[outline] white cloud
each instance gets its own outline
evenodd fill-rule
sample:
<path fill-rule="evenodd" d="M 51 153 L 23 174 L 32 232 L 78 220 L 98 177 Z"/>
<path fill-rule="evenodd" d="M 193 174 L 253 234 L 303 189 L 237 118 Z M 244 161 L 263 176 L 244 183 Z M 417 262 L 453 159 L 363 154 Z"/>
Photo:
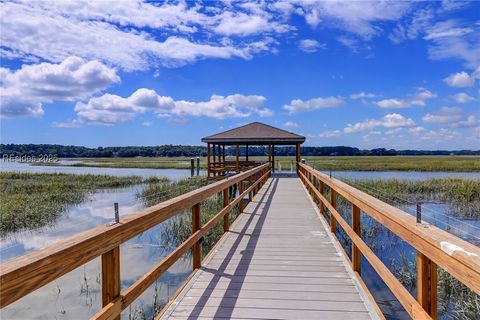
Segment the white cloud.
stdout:
<path fill-rule="evenodd" d="M 422 87 L 418 87 L 415 93 L 410 95 L 405 99 L 401 99 L 395 98 L 385 99 L 375 102 L 376 105 L 382 108 L 408 108 L 414 106 L 425 106 L 427 100 L 432 99 L 438 96 L 427 89 Z"/>
<path fill-rule="evenodd" d="M 342 132 L 339 130 L 334 130 L 330 131 L 325 131 L 320 133 L 319 136 L 321 138 L 331 138 L 338 137 L 342 135 Z"/>
<path fill-rule="evenodd" d="M 219 18 L 219 24 L 214 27 L 214 32 L 228 36 L 233 35 L 237 35 L 246 36 L 261 33 L 273 32 L 282 33 L 289 31 L 291 27 L 285 24 L 282 24 L 271 20 L 271 16 L 264 11 L 261 11 L 261 14 L 250 14 L 239 12 L 235 13 L 227 11 L 222 14 Z"/>
<path fill-rule="evenodd" d="M 441 124 L 449 127 L 456 128 L 466 128 L 479 126 L 480 122 L 479 122 L 474 115 L 468 115 L 460 108 L 443 107 L 438 111 L 433 113 L 429 113 L 422 117 L 422 121 L 429 123 Z"/>
<path fill-rule="evenodd" d="M 335 97 L 331 96 L 326 98 L 315 98 L 304 101 L 300 99 L 295 99 L 291 101 L 289 105 L 284 105 L 283 108 L 292 114 L 299 112 L 303 112 L 316 110 L 325 108 L 338 107 L 343 106 L 345 103 L 343 99 L 339 97 Z"/>
<path fill-rule="evenodd" d="M 71 101 L 88 97 L 105 89 L 113 84 L 120 82 L 120 78 L 114 69 L 108 67 L 97 61 L 86 61 L 77 57 L 69 57 L 59 64 L 43 63 L 32 65 L 24 65 L 18 70 L 12 71 L 5 68 L 1 68 L 0 76 L 2 85 L 1 92 L 1 113 L 2 117 L 30 116 L 39 116 L 43 114 L 42 104 L 57 101 Z"/>
<path fill-rule="evenodd" d="M 299 46 L 300 50 L 301 50 L 307 53 L 312 53 L 316 52 L 321 49 L 323 49 L 327 46 L 324 44 L 322 44 L 315 40 L 311 39 L 304 39 L 300 41 Z"/>
<path fill-rule="evenodd" d="M 404 108 L 409 107 L 409 105 L 406 101 L 399 99 L 385 99 L 375 102 L 376 105 L 382 108 Z"/>
<path fill-rule="evenodd" d="M 473 97 L 465 93 L 461 92 L 453 96 L 454 100 L 458 103 L 460 103 L 464 104 L 472 101 L 475 100 Z"/>
<path fill-rule="evenodd" d="M 285 127 L 292 128 L 297 128 L 299 127 L 298 123 L 291 121 L 287 121 L 284 125 Z"/>
<path fill-rule="evenodd" d="M 400 19 L 409 9 L 414 4 L 406 2 L 402 2 L 384 1 L 380 2 L 356 1 L 297 1 L 296 4 L 300 10 L 296 11 L 303 15 L 306 21 L 310 26 L 315 28 L 322 23 L 323 26 L 332 26 L 349 32 L 362 37 L 368 39 L 380 34 L 382 31 L 380 24 L 385 21 L 394 21 Z"/>
<path fill-rule="evenodd" d="M 204 40 L 193 41 L 189 34 L 196 32 L 205 35 L 211 35 L 215 28 L 222 25 L 222 16 L 228 13 L 207 15 L 201 12 L 199 5 L 189 6 L 183 3 L 177 4 L 152 4 L 139 1 L 123 1 L 112 3 L 108 1 L 84 2 L 52 2 L 27 1 L 15 3 L 1 3 L 0 18 L 2 30 L 2 56 L 10 58 L 33 59 L 40 58 L 54 62 L 59 62 L 72 55 L 79 56 L 89 60 L 95 59 L 120 67 L 126 71 L 143 70 L 157 65 L 178 66 L 207 58 L 221 58 L 226 59 L 234 57 L 250 59 L 255 53 L 272 50 L 273 39 L 263 36 L 255 39 L 235 42 L 220 36 L 210 36 L 196 37 Z M 241 30 L 242 35 L 264 30 L 257 24 L 247 30 L 245 25 L 239 25 L 237 30 Z M 265 26 L 275 32 L 286 31 L 278 25 L 269 23 Z M 146 26 L 159 33 L 145 31 Z"/>
<path fill-rule="evenodd" d="M 394 113 L 386 115 L 380 119 L 368 119 L 364 121 L 353 124 L 348 124 L 344 129 L 344 133 L 352 133 L 372 130 L 378 127 L 390 128 L 411 127 L 415 126 L 415 122 L 411 118 L 407 118 L 400 114 Z"/>
<path fill-rule="evenodd" d="M 450 86 L 453 87 L 470 87 L 474 85 L 475 81 L 474 77 L 463 71 L 456 73 L 452 74 L 443 80 Z"/>
<path fill-rule="evenodd" d="M 417 138 L 423 140 L 436 140 L 437 142 L 441 142 L 445 140 L 451 140 L 459 136 L 461 134 L 455 131 L 443 128 L 442 128 L 438 130 L 429 130 L 423 127 L 419 126 L 408 129 L 410 133 Z"/>
<path fill-rule="evenodd" d="M 160 117 L 167 117 L 176 116 L 182 118 L 190 116 L 201 116 L 219 119 L 232 118 L 244 118 L 254 114 L 261 115 L 268 114 L 269 109 L 263 106 L 266 100 L 263 96 L 237 94 L 226 96 L 213 95 L 209 101 L 197 102 L 182 100 L 177 101 L 167 96 L 160 96 L 152 89 L 141 88 L 136 91 L 130 96 L 126 98 L 111 94 L 105 94 L 99 97 L 95 97 L 86 102 L 80 102 L 76 104 L 75 109 L 78 117 L 72 123 L 64 124 L 57 124 L 57 126 L 68 126 L 68 124 L 99 124 L 110 125 L 130 121 L 139 114 L 143 114 L 148 112 L 153 113 Z"/>
<path fill-rule="evenodd" d="M 362 91 L 362 92 L 357 93 L 349 95 L 351 96 L 349 97 L 353 100 L 363 99 L 367 99 L 376 97 L 376 95 L 372 93 L 366 93 Z"/>

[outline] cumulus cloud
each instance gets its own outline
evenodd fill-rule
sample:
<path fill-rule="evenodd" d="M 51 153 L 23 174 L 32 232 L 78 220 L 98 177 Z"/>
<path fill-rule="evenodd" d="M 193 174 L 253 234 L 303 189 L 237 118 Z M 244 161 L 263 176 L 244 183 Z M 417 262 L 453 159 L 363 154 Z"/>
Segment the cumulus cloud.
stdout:
<path fill-rule="evenodd" d="M 57 101 L 71 101 L 88 97 L 103 90 L 116 83 L 120 82 L 120 78 L 114 69 L 106 66 L 98 61 L 89 61 L 76 57 L 68 57 L 59 64 L 43 63 L 32 65 L 24 65 L 19 69 L 14 71 L 1 67 L 0 77 L 2 85 L 1 92 L 1 117 L 32 116 L 38 116 L 43 114 L 42 104 Z"/>
<path fill-rule="evenodd" d="M 452 74 L 443 80 L 450 86 L 453 87 L 470 87 L 474 85 L 475 81 L 474 77 L 463 71 L 456 73 Z"/>
<path fill-rule="evenodd" d="M 285 105 L 282 107 L 291 114 L 302 112 L 310 111 L 327 108 L 344 106 L 345 102 L 342 98 L 338 97 L 331 96 L 326 98 L 316 98 L 310 99 L 305 101 L 300 99 L 295 99 L 291 101 L 289 105 Z"/>
<path fill-rule="evenodd" d="M 180 66 L 200 59 L 213 58 L 221 58 L 226 59 L 234 57 L 249 59 L 258 52 L 271 50 L 274 41 L 264 35 L 248 41 L 230 41 L 222 35 L 236 31 L 243 36 L 268 30 L 272 32 L 285 32 L 287 28 L 275 23 L 268 23 L 270 18 L 263 16 L 263 22 L 257 23 L 253 15 L 234 13 L 237 20 L 236 30 L 229 31 L 223 24 L 229 12 L 206 14 L 199 5 L 191 6 L 185 3 L 174 4 L 168 3 L 156 4 L 139 1 L 120 1 L 113 4 L 109 1 L 42 2 L 36 1 L 20 1 L 15 3 L 9 2 L 0 4 L 0 18 L 2 30 L 2 56 L 27 60 L 42 58 L 56 63 L 73 54 L 89 60 L 96 59 L 121 68 L 127 71 L 143 70 L 159 64 L 170 67 Z M 191 33 L 207 34 L 223 33 L 217 37 L 196 37 L 204 40 L 192 40 Z M 145 27 L 160 31 L 167 35 L 159 39 Z M 244 19 L 245 23 L 240 23 L 239 19 Z M 41 45 L 37 42 L 42 39 Z"/>
<path fill-rule="evenodd" d="M 182 119 L 189 116 L 204 117 L 208 117 L 217 119 L 234 118 L 244 118 L 254 114 L 261 116 L 271 114 L 270 110 L 264 106 L 266 100 L 264 96 L 235 94 L 227 96 L 214 95 L 207 101 L 195 102 L 183 100 L 175 100 L 171 97 L 158 95 L 154 90 L 142 88 L 136 91 L 130 96 L 125 98 L 117 95 L 109 94 L 105 94 L 99 97 L 95 97 L 86 102 L 80 102 L 76 104 L 75 109 L 78 117 L 73 122 L 66 124 L 57 124 L 67 126 L 70 124 L 97 124 L 110 125 L 129 121 L 136 117 L 138 114 L 153 113 L 160 117 L 167 117 L 176 116 Z"/>
<path fill-rule="evenodd" d="M 459 103 L 466 104 L 464 103 L 468 103 L 476 99 L 473 98 L 473 97 L 465 93 L 461 92 L 453 96 L 454 100 Z"/>
<path fill-rule="evenodd" d="M 406 99 L 393 98 L 385 99 L 375 102 L 376 105 L 382 108 L 408 108 L 414 106 L 425 106 L 427 100 L 432 99 L 438 96 L 434 93 L 433 93 L 425 88 L 419 87 L 416 92 L 410 95 Z"/>
<path fill-rule="evenodd" d="M 299 127 L 298 123 L 292 121 L 289 121 L 285 122 L 284 126 L 290 128 L 297 128 Z"/>
<path fill-rule="evenodd" d="M 362 91 L 362 92 L 357 93 L 349 95 L 352 100 L 365 99 L 375 98 L 376 96 L 375 94 L 371 93 L 367 93 Z"/>
<path fill-rule="evenodd" d="M 307 53 L 312 53 L 316 52 L 321 49 L 323 49 L 327 46 L 324 44 L 322 44 L 315 40 L 311 39 L 304 39 L 299 42 L 299 49 Z"/>
<path fill-rule="evenodd" d="M 378 127 L 382 127 L 390 129 L 390 128 L 411 127 L 415 126 L 415 122 L 411 118 L 407 118 L 400 114 L 394 113 L 386 115 L 380 119 L 368 119 L 364 121 L 353 124 L 348 124 L 344 129 L 344 133 L 353 133 L 372 130 Z"/>
<path fill-rule="evenodd" d="M 442 107 L 439 111 L 432 113 L 428 113 L 424 116 L 422 118 L 423 121 L 429 123 L 439 124 L 454 128 L 466 128 L 479 126 L 480 124 L 474 115 L 468 115 L 460 108 Z"/>
<path fill-rule="evenodd" d="M 409 133 L 421 140 L 436 140 L 437 142 L 441 142 L 445 140 L 451 140 L 461 135 L 460 133 L 449 129 L 441 128 L 438 130 L 429 130 L 421 126 L 417 126 L 412 128 L 408 129 Z"/>

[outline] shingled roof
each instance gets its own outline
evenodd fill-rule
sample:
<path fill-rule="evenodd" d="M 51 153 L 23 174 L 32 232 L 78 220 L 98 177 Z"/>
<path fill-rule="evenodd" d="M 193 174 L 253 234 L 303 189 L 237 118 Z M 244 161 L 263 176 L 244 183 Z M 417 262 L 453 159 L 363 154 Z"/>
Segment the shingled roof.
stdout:
<path fill-rule="evenodd" d="M 258 122 L 254 122 L 249 124 L 236 128 L 212 135 L 202 138 L 202 142 L 228 145 L 235 144 L 254 144 L 258 145 L 273 144 L 290 144 L 302 143 L 305 141 L 305 137 L 300 135 L 265 124 Z"/>

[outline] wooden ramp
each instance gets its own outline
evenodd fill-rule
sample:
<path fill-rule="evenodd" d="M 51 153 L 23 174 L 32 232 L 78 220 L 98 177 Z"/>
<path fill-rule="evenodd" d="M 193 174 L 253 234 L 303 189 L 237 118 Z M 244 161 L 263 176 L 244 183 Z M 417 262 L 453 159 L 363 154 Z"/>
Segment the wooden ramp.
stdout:
<path fill-rule="evenodd" d="M 231 228 L 204 262 L 202 268 L 196 272 L 163 315 L 161 319 L 343 319 L 374 319 L 378 318 L 373 306 L 352 272 L 347 262 L 332 239 L 324 224 L 320 219 L 314 204 L 309 198 L 301 182 L 296 176 L 288 177 L 271 177 L 238 218 Z"/>

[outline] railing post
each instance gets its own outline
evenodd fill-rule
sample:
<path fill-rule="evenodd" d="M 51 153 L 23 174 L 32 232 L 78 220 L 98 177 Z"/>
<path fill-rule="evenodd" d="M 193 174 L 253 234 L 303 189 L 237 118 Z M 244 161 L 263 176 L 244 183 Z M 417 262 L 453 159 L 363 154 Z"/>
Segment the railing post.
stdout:
<path fill-rule="evenodd" d="M 323 181 L 320 181 L 319 188 L 319 190 L 320 194 L 324 195 L 324 185 Z M 320 210 L 323 215 L 324 212 L 324 204 L 320 199 Z"/>
<path fill-rule="evenodd" d="M 250 191 L 249 194 L 249 202 L 251 202 L 253 198 L 253 191 Z M 253 180 L 251 175 L 249 178 L 249 188 L 252 184 L 252 182 Z"/>
<path fill-rule="evenodd" d="M 336 192 L 334 189 L 330 187 L 330 202 L 333 208 L 336 209 Z M 331 212 L 330 213 L 330 220 L 331 232 L 335 234 L 337 229 L 337 224 L 336 220 Z"/>
<path fill-rule="evenodd" d="M 239 182 L 239 193 L 241 198 L 239 204 L 239 209 L 240 213 L 242 213 L 244 209 L 243 197 L 242 193 L 244 192 L 243 180 Z"/>
<path fill-rule="evenodd" d="M 120 295 L 120 249 L 118 246 L 103 254 L 101 259 L 102 263 L 102 306 L 104 307 Z M 120 320 L 120 316 L 118 316 L 113 319 Z"/>
<path fill-rule="evenodd" d="M 352 204 L 352 228 L 357 235 L 361 236 L 360 215 L 360 210 L 356 205 Z M 359 273 L 360 275 L 361 271 L 361 253 L 359 249 L 356 245 L 352 243 L 352 262 L 353 270 Z"/>
<path fill-rule="evenodd" d="M 224 216 L 224 222 L 223 224 L 224 232 L 228 232 L 229 230 L 230 225 L 229 214 L 231 212 L 227 212 Z M 228 188 L 227 188 L 223 190 L 223 206 L 226 207 L 229 205 L 229 195 Z"/>
<path fill-rule="evenodd" d="M 434 320 L 438 318 L 437 303 L 437 268 L 436 264 L 427 257 L 420 252 L 417 251 L 417 300 L 423 308 Z"/>
<path fill-rule="evenodd" d="M 192 234 L 199 230 L 200 230 L 200 204 L 198 203 L 192 207 Z M 201 247 L 200 240 L 193 245 L 193 253 L 192 257 L 193 269 L 194 270 L 201 267 Z"/>

